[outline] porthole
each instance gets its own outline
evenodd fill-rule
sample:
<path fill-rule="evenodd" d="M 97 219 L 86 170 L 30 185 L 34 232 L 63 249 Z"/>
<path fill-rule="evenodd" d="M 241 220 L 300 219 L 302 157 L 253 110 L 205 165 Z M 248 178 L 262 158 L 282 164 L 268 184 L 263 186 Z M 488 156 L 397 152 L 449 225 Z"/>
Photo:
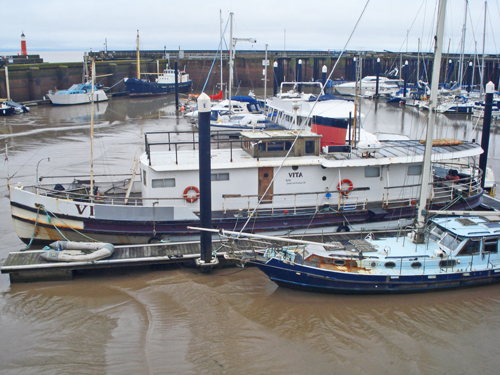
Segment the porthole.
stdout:
<path fill-rule="evenodd" d="M 263 176 L 264 178 L 268 178 L 269 176 L 269 174 L 268 173 L 264 173 Z"/>
<path fill-rule="evenodd" d="M 296 169 L 297 171 L 299 167 L 297 166 L 292 166 L 292 170 L 296 171 Z"/>
<path fill-rule="evenodd" d="M 343 266 L 345 265 L 345 261 L 343 260 L 334 260 L 334 264 L 338 266 Z"/>
<path fill-rule="evenodd" d="M 412 268 L 416 269 L 421 267 L 423 265 L 419 262 L 413 262 L 411 265 Z"/>
<path fill-rule="evenodd" d="M 324 181 L 326 181 L 327 177 L 325 176 L 323 176 L 322 179 Z"/>
<path fill-rule="evenodd" d="M 385 265 L 386 268 L 393 268 L 397 265 L 393 262 L 386 262 Z"/>

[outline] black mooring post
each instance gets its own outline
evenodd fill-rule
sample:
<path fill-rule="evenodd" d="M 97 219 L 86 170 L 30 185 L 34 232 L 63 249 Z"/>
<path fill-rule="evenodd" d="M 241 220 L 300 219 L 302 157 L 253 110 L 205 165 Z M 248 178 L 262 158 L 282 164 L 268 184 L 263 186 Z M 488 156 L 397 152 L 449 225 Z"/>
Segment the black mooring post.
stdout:
<path fill-rule="evenodd" d="M 408 76 L 408 72 L 409 66 L 408 61 L 406 61 L 404 67 L 404 82 L 403 97 L 406 97 L 407 85 Z"/>
<path fill-rule="evenodd" d="M 302 85 L 299 84 L 302 82 L 302 61 L 300 58 L 297 62 L 297 82 L 299 83 L 298 88 L 299 94 L 302 90 Z"/>
<path fill-rule="evenodd" d="M 380 68 L 380 58 L 377 58 L 376 71 L 376 88 L 375 97 L 377 98 L 379 95 L 379 86 Z"/>
<path fill-rule="evenodd" d="M 211 103 L 209 96 L 203 92 L 199 97 L 197 102 L 198 106 L 199 151 L 199 170 L 200 192 L 200 224 L 202 228 L 212 229 L 211 218 L 211 163 L 210 140 L 210 125 Z M 201 231 L 200 238 L 200 251 L 201 259 L 204 264 L 210 264 L 212 259 L 212 237 L 211 232 Z"/>
<path fill-rule="evenodd" d="M 278 91 L 279 82 L 277 81 L 279 80 L 278 75 L 278 63 L 276 60 L 273 64 L 273 95 L 276 96 Z"/>
<path fill-rule="evenodd" d="M 486 86 L 486 92 L 484 113 L 481 143 L 481 146 L 484 151 L 480 156 L 479 164 L 479 168 L 482 170 L 483 174 L 481 181 L 481 186 L 484 190 L 486 173 L 488 153 L 490 133 L 491 120 L 493 97 L 495 87 L 491 80 Z"/>
<path fill-rule="evenodd" d="M 470 94 L 470 92 L 472 89 L 472 85 L 473 67 L 473 63 L 471 62 L 469 62 L 468 71 L 468 85 L 466 89 L 467 93 Z"/>
<path fill-rule="evenodd" d="M 176 60 L 174 65 L 175 69 L 175 107 L 177 112 L 179 109 L 179 104 L 178 91 L 179 93 L 178 84 L 178 63 Z"/>

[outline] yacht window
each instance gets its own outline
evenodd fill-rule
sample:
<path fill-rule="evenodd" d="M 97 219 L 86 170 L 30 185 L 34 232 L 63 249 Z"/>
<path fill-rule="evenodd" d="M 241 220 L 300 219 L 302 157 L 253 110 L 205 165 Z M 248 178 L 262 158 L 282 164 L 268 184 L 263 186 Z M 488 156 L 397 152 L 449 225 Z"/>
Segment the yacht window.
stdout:
<path fill-rule="evenodd" d="M 480 251 L 481 240 L 479 239 L 468 239 L 458 254 L 459 256 L 470 255 L 478 255 Z"/>
<path fill-rule="evenodd" d="M 484 252 L 487 253 L 498 253 L 498 238 L 489 238 L 484 240 Z"/>
<path fill-rule="evenodd" d="M 146 170 L 143 170 L 143 182 L 144 186 L 147 186 L 146 181 L 147 181 L 146 178 Z"/>
<path fill-rule="evenodd" d="M 437 226 L 435 226 L 431 231 L 429 237 L 429 239 L 435 242 L 439 242 L 443 234 L 443 230 Z"/>
<path fill-rule="evenodd" d="M 369 178 L 370 177 L 380 177 L 380 167 L 372 166 L 367 166 L 369 167 L 365 167 L 365 177 Z"/>
<path fill-rule="evenodd" d="M 211 175 L 211 180 L 214 181 L 228 181 L 229 179 L 229 173 L 214 173 L 212 174 Z"/>
<path fill-rule="evenodd" d="M 309 141 L 305 141 L 305 153 L 308 154 L 314 154 L 315 152 L 315 141 L 313 140 L 307 140 Z"/>
<path fill-rule="evenodd" d="M 152 182 L 152 188 L 160 188 L 171 187 L 175 187 L 175 179 L 171 178 L 167 178 L 169 179 L 153 179 Z"/>
<path fill-rule="evenodd" d="M 417 176 L 422 174 L 422 165 L 410 165 L 408 168 L 408 176 Z"/>
<path fill-rule="evenodd" d="M 439 243 L 441 245 L 452 251 L 454 250 L 459 246 L 462 241 L 462 239 L 457 236 L 454 236 L 449 233 L 447 233 L 442 239 Z"/>

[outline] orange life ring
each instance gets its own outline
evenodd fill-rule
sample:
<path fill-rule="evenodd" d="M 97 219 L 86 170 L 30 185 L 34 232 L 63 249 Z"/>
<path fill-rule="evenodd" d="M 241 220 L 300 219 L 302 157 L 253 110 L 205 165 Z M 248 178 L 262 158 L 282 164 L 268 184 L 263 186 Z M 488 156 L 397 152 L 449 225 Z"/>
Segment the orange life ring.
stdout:
<path fill-rule="evenodd" d="M 344 179 L 339 183 L 337 188 L 341 195 L 347 196 L 349 193 L 349 192 L 353 190 L 353 182 L 348 179 Z M 348 186 L 347 190 L 342 190 L 342 186 L 345 184 L 349 185 Z"/>
<path fill-rule="evenodd" d="M 198 188 L 194 186 L 189 186 L 184 190 L 183 195 L 184 199 L 189 203 L 193 203 L 197 201 L 200 195 L 200 192 Z M 187 194 L 190 190 L 194 190 L 196 194 L 194 195 L 188 196 L 188 194 Z"/>

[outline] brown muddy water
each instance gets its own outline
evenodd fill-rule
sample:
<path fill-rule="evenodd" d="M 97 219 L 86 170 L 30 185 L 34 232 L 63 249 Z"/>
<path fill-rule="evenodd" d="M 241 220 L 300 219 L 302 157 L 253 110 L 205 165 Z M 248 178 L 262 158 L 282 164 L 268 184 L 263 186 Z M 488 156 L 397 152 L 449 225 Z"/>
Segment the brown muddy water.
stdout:
<path fill-rule="evenodd" d="M 500 285 L 445 292 L 391 296 L 346 296 L 314 294 L 279 288 L 255 268 L 234 268 L 214 270 L 211 274 L 201 274 L 195 269 L 175 267 L 83 275 L 70 282 L 50 282 L 10 285 L 8 275 L 0 275 L 0 374 L 362 374 L 496 374 L 500 365 Z M 37 163 L 39 175 L 88 174 L 89 167 L 90 106 L 67 107 L 34 106 L 29 114 L 0 118 L 0 140 L 9 143 L 9 161 L 1 164 L 0 205 L 0 264 L 11 251 L 25 248 L 14 232 L 11 221 L 5 176 L 13 176 L 10 182 L 35 183 Z M 145 131 L 190 130 L 192 125 L 170 114 L 171 97 L 151 99 L 114 98 L 97 109 L 94 156 L 96 173 L 130 173 L 134 157 L 142 152 Z M 422 139 L 427 116 L 413 109 L 365 101 L 362 107 L 365 129 L 374 132 L 395 132 Z M 480 130 L 474 130 L 471 118 L 440 116 L 437 121 L 436 138 L 480 139 Z M 489 163 L 500 178 L 499 155 L 495 149 L 499 129 L 493 128 Z"/>

